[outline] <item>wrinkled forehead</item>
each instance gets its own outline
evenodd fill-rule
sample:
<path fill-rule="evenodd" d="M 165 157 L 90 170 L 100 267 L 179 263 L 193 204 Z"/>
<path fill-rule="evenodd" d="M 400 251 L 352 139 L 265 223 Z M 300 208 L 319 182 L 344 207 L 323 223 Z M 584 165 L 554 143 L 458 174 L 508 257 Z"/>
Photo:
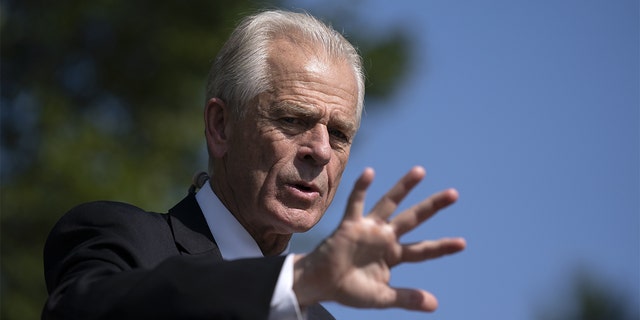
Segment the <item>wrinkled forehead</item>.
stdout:
<path fill-rule="evenodd" d="M 276 91 L 290 81 L 294 79 L 303 83 L 318 83 L 330 88 L 332 92 L 348 101 L 348 106 L 356 110 L 358 101 L 358 90 L 356 74 L 350 64 L 345 59 L 330 56 L 321 46 L 305 43 L 299 43 L 286 38 L 275 39 L 271 44 L 267 63 L 270 85 L 272 89 Z"/>
<path fill-rule="evenodd" d="M 325 71 L 346 63 L 336 57 L 331 57 L 329 53 L 320 45 L 311 43 L 307 41 L 303 41 L 295 38 L 284 37 L 280 37 L 271 41 L 268 48 L 268 55 L 267 60 L 269 69 L 287 67 L 287 69 L 293 72 L 302 70 L 311 72 L 316 71 Z"/>

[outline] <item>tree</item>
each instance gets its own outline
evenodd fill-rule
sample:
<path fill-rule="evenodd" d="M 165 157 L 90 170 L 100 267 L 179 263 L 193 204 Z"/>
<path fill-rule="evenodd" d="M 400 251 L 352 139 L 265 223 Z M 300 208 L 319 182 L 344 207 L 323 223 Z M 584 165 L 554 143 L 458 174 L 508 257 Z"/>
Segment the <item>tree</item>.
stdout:
<path fill-rule="evenodd" d="M 623 289 L 609 282 L 606 282 L 594 272 L 581 267 L 572 274 L 570 292 L 564 297 L 555 297 L 555 306 L 545 307 L 538 314 L 537 318 L 543 320 L 640 320 L 640 315 L 638 312 L 638 304 L 630 299 L 631 295 L 627 294 Z"/>
<path fill-rule="evenodd" d="M 211 60 L 239 17 L 260 7 L 250 0 L 223 1 L 197 0 L 192 1 L 106 0 L 86 1 L 76 0 L 57 2 L 6 0 L 0 4 L 1 20 L 1 138 L 0 207 L 1 217 L 0 250 L 1 254 L 1 319 L 38 318 L 46 296 L 42 267 L 42 251 L 46 236 L 57 219 L 74 205 L 86 201 L 104 199 L 124 201 L 152 210 L 163 212 L 184 195 L 194 172 L 206 168 L 204 141 L 201 116 L 204 100 L 204 84 Z M 378 71 L 369 73 L 368 94 L 386 95 L 405 68 L 407 41 L 400 35 L 383 41 L 365 38 L 362 43 L 365 66 Z"/>

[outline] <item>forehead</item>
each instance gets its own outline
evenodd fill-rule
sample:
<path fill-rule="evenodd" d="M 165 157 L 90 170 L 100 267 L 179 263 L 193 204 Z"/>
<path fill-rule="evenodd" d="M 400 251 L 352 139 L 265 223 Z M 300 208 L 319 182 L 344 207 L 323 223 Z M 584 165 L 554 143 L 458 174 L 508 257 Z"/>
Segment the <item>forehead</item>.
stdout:
<path fill-rule="evenodd" d="M 267 62 L 271 84 L 272 92 L 277 100 L 298 100 L 289 102 L 302 105 L 331 107 L 357 118 L 356 112 L 358 93 L 356 75 L 352 67 L 345 60 L 330 57 L 323 49 L 316 45 L 295 43 L 287 39 L 276 39 L 271 44 Z"/>

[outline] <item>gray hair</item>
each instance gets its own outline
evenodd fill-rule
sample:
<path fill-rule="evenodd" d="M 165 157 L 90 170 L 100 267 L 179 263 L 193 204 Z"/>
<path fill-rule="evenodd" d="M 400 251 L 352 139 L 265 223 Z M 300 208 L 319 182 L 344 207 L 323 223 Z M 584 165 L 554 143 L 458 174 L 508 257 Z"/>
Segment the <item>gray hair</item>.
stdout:
<path fill-rule="evenodd" d="M 358 88 L 357 121 L 359 126 L 364 100 L 364 75 L 361 58 L 355 47 L 348 42 L 339 32 L 307 13 L 300 13 L 275 10 L 261 12 L 244 18 L 233 32 L 218 54 L 209 73 L 206 96 L 207 100 L 217 97 L 223 100 L 230 108 L 232 114 L 241 117 L 249 101 L 261 93 L 272 89 L 267 64 L 269 44 L 274 40 L 280 38 L 290 38 L 299 40 L 295 42 L 311 44 L 322 50 L 330 58 L 346 61 L 353 69 Z"/>

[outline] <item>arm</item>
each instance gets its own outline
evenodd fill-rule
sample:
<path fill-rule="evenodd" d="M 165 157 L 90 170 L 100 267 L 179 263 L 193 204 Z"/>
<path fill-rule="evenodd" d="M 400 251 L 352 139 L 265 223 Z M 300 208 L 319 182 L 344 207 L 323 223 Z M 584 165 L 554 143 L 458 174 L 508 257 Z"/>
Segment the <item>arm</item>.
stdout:
<path fill-rule="evenodd" d="M 439 210 L 455 202 L 458 196 L 457 192 L 451 189 L 440 192 L 424 200 L 393 218 L 389 219 L 401 201 L 409 192 L 425 175 L 424 169 L 416 167 L 410 171 L 379 201 L 368 215 L 362 216 L 366 191 L 373 179 L 374 174 L 372 169 L 365 170 L 356 183 L 349 198 L 345 214 L 337 230 L 308 255 L 297 255 L 294 270 L 294 290 L 302 307 L 321 301 L 331 300 L 348 306 L 368 308 L 383 308 L 398 307 L 412 310 L 431 311 L 437 309 L 437 300 L 433 295 L 424 290 L 409 288 L 393 288 L 389 286 L 390 269 L 401 263 L 422 261 L 461 251 L 466 245 L 463 238 L 452 238 L 408 244 L 400 244 L 399 238 L 432 216 Z"/>
<path fill-rule="evenodd" d="M 73 210 L 63 217 L 50 234 L 45 249 L 45 270 L 49 296 L 42 314 L 43 319 L 228 319 L 247 319 L 266 318 L 272 293 L 283 262 L 284 257 L 239 260 L 225 263 L 212 252 L 192 256 L 179 254 L 166 221 L 162 215 L 148 213 L 134 207 L 122 204 L 100 202 L 81 206 Z"/>

